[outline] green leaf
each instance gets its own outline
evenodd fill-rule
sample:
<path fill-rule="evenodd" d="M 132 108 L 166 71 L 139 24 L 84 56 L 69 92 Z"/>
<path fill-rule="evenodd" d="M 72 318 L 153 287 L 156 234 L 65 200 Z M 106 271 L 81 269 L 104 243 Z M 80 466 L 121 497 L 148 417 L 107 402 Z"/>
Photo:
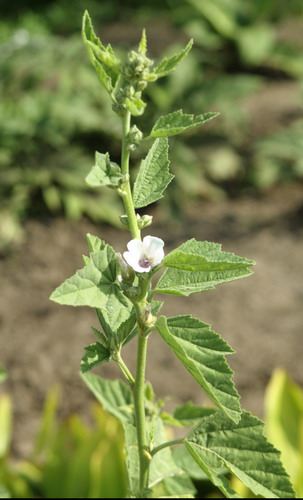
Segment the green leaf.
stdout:
<path fill-rule="evenodd" d="M 82 31 L 82 35 L 84 43 L 86 46 L 91 61 L 94 66 L 100 81 L 106 90 L 111 93 L 117 81 L 119 74 L 119 61 L 115 56 L 112 48 L 109 44 L 106 48 L 95 34 L 90 17 L 86 10 L 83 17 Z"/>
<path fill-rule="evenodd" d="M 155 124 L 151 132 L 150 137 L 166 137 L 178 134 L 183 132 L 189 129 L 203 124 L 210 120 L 219 115 L 219 113 L 214 112 L 210 112 L 202 114 L 196 116 L 192 114 L 183 114 L 182 110 L 178 110 L 165 116 L 160 117 Z"/>
<path fill-rule="evenodd" d="M 173 56 L 168 58 L 164 58 L 153 70 L 153 74 L 154 72 L 156 74 L 158 78 L 163 77 L 167 75 L 174 70 L 177 66 L 188 53 L 192 47 L 193 43 L 193 40 L 191 39 L 183 50 L 177 54 Z"/>
<path fill-rule="evenodd" d="M 177 465 L 188 474 L 189 474 L 192 479 L 200 481 L 203 480 L 208 480 L 208 477 L 195 460 L 187 449 L 185 445 L 174 447 L 172 451 L 174 460 Z M 223 473 L 226 469 L 222 469 Z"/>
<path fill-rule="evenodd" d="M 229 488 L 228 481 L 219 475 L 220 468 L 224 466 L 244 483 L 254 494 L 267 498 L 294 498 L 295 494 L 288 477 L 280 461 L 280 454 L 266 439 L 263 434 L 263 423 L 258 419 L 247 412 L 243 412 L 241 419 L 237 424 L 229 419 L 222 413 L 218 412 L 214 415 L 202 419 L 201 423 L 186 436 L 185 443 L 189 452 L 215 485 L 219 487 L 226 496 L 232 498 L 238 498 L 237 494 Z"/>
<path fill-rule="evenodd" d="M 111 357 L 111 351 L 105 347 L 99 342 L 97 342 L 85 347 L 85 353 L 81 360 L 80 368 L 82 373 L 92 370 L 96 366 L 106 362 L 110 361 Z"/>
<path fill-rule="evenodd" d="M 191 426 L 197 423 L 200 419 L 213 414 L 216 412 L 216 409 L 207 407 L 203 407 L 195 405 L 191 402 L 188 402 L 184 404 L 175 408 L 173 415 L 174 418 L 179 421 L 182 426 Z"/>
<path fill-rule="evenodd" d="M 239 403 L 239 396 L 233 384 L 232 379 L 233 373 L 227 364 L 223 356 L 234 352 L 223 339 L 217 334 L 211 330 L 209 325 L 204 323 L 198 319 L 189 316 L 179 316 L 167 319 L 162 315 L 158 320 L 155 326 L 158 331 L 164 340 L 203 389 L 215 404 L 220 408 L 233 420 L 237 422 L 241 417 L 241 411 Z"/>
<path fill-rule="evenodd" d="M 12 435 L 12 403 L 10 398 L 7 394 L 3 394 L 0 399 L 0 459 L 4 458 L 8 454 L 10 446 Z"/>
<path fill-rule="evenodd" d="M 290 477 L 299 498 L 303 498 L 303 442 L 302 438 L 303 420 L 303 391 L 298 385 L 294 383 L 285 371 L 281 369 L 276 369 L 273 374 L 266 390 L 265 401 L 265 419 L 266 423 L 265 432 L 270 441 L 281 451 L 281 459 L 284 466 Z"/>
<path fill-rule="evenodd" d="M 247 268 L 255 263 L 254 261 L 236 256 L 232 253 L 222 252 L 220 244 L 207 242 L 199 242 L 194 239 L 191 239 L 167 255 L 163 261 L 164 265 L 174 269 L 167 269 L 161 277 L 156 286 L 156 291 L 163 293 L 182 295 L 187 296 L 191 294 L 213 289 L 216 285 L 249 276 L 253 272 Z"/>
<path fill-rule="evenodd" d="M 146 104 L 141 98 L 137 97 L 132 97 L 134 98 L 126 98 L 124 102 L 124 103 L 126 107 L 130 112 L 133 116 L 141 116 L 144 112 L 146 105 Z"/>
<path fill-rule="evenodd" d="M 7 378 L 7 372 L 4 368 L 0 367 L 0 383 L 4 382 Z"/>
<path fill-rule="evenodd" d="M 116 188 L 120 186 L 123 181 L 123 176 L 121 170 L 119 166 L 111 162 L 110 163 L 109 153 L 103 154 L 96 152 L 95 157 L 95 164 L 85 179 L 87 184 L 92 187 L 97 187 L 104 186 Z"/>
<path fill-rule="evenodd" d="M 133 398 L 131 390 L 119 380 L 113 381 L 109 380 L 105 380 L 100 377 L 90 373 L 82 373 L 81 376 L 85 383 L 101 404 L 105 411 L 106 411 L 118 419 L 122 423 L 128 422 L 134 425 L 134 421 Z"/>
<path fill-rule="evenodd" d="M 235 270 L 246 270 L 247 267 L 255 264 L 255 262 L 246 258 L 239 257 L 231 253 L 225 252 L 221 250 L 221 245 L 217 243 L 213 243 L 205 241 L 201 242 L 196 240 L 193 238 L 171 252 L 164 258 L 163 262 L 165 266 L 188 271 L 201 271 L 206 272 L 215 271 L 217 272 Z"/>
<path fill-rule="evenodd" d="M 147 45 L 146 30 L 144 29 L 143 28 L 142 35 L 139 45 L 138 50 L 138 52 L 144 55 L 146 54 L 147 50 Z"/>
<path fill-rule="evenodd" d="M 117 275 L 119 271 L 118 263 L 113 249 L 102 241 L 100 251 L 92 252 L 88 263 L 85 267 L 75 273 L 72 277 L 68 279 L 53 292 L 50 299 L 60 304 L 75 306 L 87 306 L 100 309 L 105 322 L 115 331 L 129 317 L 130 311 L 133 307 L 129 300 L 124 296 L 117 281 Z"/>
<path fill-rule="evenodd" d="M 146 158 L 142 161 L 138 175 L 134 185 L 134 190 L 133 195 L 135 208 L 142 208 L 154 202 L 163 197 L 163 193 L 174 176 L 169 173 L 168 146 L 168 141 L 166 138 L 156 139 Z"/>

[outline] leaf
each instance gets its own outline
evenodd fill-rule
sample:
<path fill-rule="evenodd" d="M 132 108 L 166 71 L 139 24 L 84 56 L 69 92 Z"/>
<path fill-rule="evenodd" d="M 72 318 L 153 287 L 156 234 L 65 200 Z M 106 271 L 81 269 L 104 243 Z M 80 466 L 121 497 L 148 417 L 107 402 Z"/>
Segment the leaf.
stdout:
<path fill-rule="evenodd" d="M 150 134 L 151 137 L 166 137 L 178 134 L 183 132 L 189 129 L 203 124 L 210 120 L 219 115 L 219 113 L 214 112 L 210 112 L 202 114 L 196 116 L 192 114 L 183 114 L 182 110 L 178 110 L 165 116 L 160 117 L 155 124 Z"/>
<path fill-rule="evenodd" d="M 134 185 L 134 190 L 133 195 L 135 208 L 142 208 L 154 202 L 163 197 L 163 193 L 174 176 L 169 173 L 168 146 L 168 141 L 165 137 L 160 139 L 156 139 L 147 156 L 141 163 L 140 169 Z"/>
<path fill-rule="evenodd" d="M 237 494 L 229 488 L 228 482 L 225 478 L 218 475 L 220 468 L 224 466 L 244 483 L 254 494 L 269 498 L 294 498 L 295 494 L 288 477 L 280 461 L 280 454 L 266 439 L 263 434 L 263 423 L 258 419 L 247 412 L 243 412 L 239 422 L 235 423 L 229 419 L 222 413 L 218 412 L 212 416 L 202 419 L 201 423 L 186 436 L 185 443 L 188 450 L 213 483 L 220 488 L 227 497 L 238 498 Z"/>
<path fill-rule="evenodd" d="M 116 188 L 123 182 L 123 176 L 120 169 L 118 165 L 110 162 L 109 153 L 103 154 L 96 152 L 95 157 L 95 164 L 85 179 L 87 184 L 92 187 L 97 187 L 104 186 Z"/>
<path fill-rule="evenodd" d="M 0 367 L 0 383 L 4 382 L 7 378 L 7 372 L 4 368 Z"/>
<path fill-rule="evenodd" d="M 106 411 L 118 419 L 122 423 L 128 422 L 129 423 L 134 424 L 133 397 L 131 390 L 119 380 L 113 381 L 109 380 L 105 380 L 100 377 L 90 373 L 82 373 L 81 376 L 85 383 L 101 404 L 105 411 Z"/>
<path fill-rule="evenodd" d="M 80 368 L 82 373 L 92 370 L 96 366 L 106 362 L 110 361 L 111 357 L 111 351 L 105 347 L 99 342 L 97 342 L 85 347 L 85 353 L 81 360 Z"/>
<path fill-rule="evenodd" d="M 219 272 L 227 270 L 241 270 L 246 268 L 255 264 L 255 262 L 246 258 L 239 257 L 231 253 L 225 252 L 221 250 L 221 245 L 217 243 L 213 243 L 206 241 L 201 242 L 196 240 L 194 238 L 189 240 L 176 249 L 171 252 L 164 258 L 163 262 L 165 266 L 188 271 L 202 271 L 204 272 L 215 271 Z"/>
<path fill-rule="evenodd" d="M 189 316 L 179 316 L 171 318 L 160 317 L 155 325 L 157 330 L 164 340 L 203 389 L 215 404 L 220 408 L 233 420 L 237 422 L 241 417 L 241 411 L 239 403 L 239 396 L 233 384 L 232 379 L 233 372 L 228 366 L 223 356 L 225 354 L 229 354 L 233 352 L 226 342 L 217 334 L 211 330 L 209 325 L 204 323 L 198 319 Z"/>
<path fill-rule="evenodd" d="M 199 242 L 194 239 L 191 239 L 167 255 L 163 261 L 164 265 L 174 269 L 167 269 L 161 277 L 156 286 L 156 291 L 163 293 L 182 295 L 187 296 L 191 294 L 213 289 L 216 285 L 245 277 L 251 275 L 253 272 L 246 267 L 253 265 L 254 261 L 236 256 L 234 254 L 221 251 L 221 245 L 216 243 L 204 242 Z"/>
<path fill-rule="evenodd" d="M 91 18 L 86 10 L 83 17 L 82 32 L 82 37 L 87 49 L 91 61 L 94 66 L 100 81 L 106 90 L 111 93 L 117 81 L 119 73 L 119 61 L 115 56 L 112 47 L 109 45 L 105 47 L 95 33 L 93 28 Z"/>
<path fill-rule="evenodd" d="M 144 112 L 146 105 L 146 104 L 141 98 L 137 97 L 132 97 L 134 98 L 126 98 L 124 102 L 124 103 L 126 107 L 130 112 L 133 116 L 141 116 Z"/>
<path fill-rule="evenodd" d="M 156 74 L 158 78 L 163 77 L 167 75 L 174 70 L 177 66 L 188 53 L 192 47 L 193 43 L 193 40 L 191 39 L 183 50 L 177 54 L 171 57 L 166 58 L 166 57 L 153 69 L 153 73 L 155 73 Z"/>
<path fill-rule="evenodd" d="M 8 454 L 11 442 L 12 436 L 12 403 L 10 397 L 6 394 L 2 394 L 0 400 L 0 459 L 4 458 Z"/>
<path fill-rule="evenodd" d="M 197 423 L 200 419 L 213 414 L 216 412 L 216 409 L 207 407 L 203 407 L 195 405 L 190 402 L 184 404 L 175 408 L 173 415 L 174 418 L 179 421 L 182 426 L 191 426 Z"/>
<path fill-rule="evenodd" d="M 302 438 L 303 422 L 303 393 L 301 388 L 296 384 L 291 379 L 285 371 L 281 369 L 276 369 L 273 374 L 266 390 L 265 401 L 265 419 L 266 423 L 265 432 L 270 441 L 281 451 L 281 460 L 286 470 L 290 477 L 299 498 L 303 497 L 303 442 Z"/>
<path fill-rule="evenodd" d="M 138 49 L 138 52 L 144 55 L 146 54 L 147 50 L 147 44 L 146 31 L 147 30 L 143 29 L 141 38 Z"/>
<path fill-rule="evenodd" d="M 172 451 L 174 460 L 178 466 L 188 474 L 189 474 L 192 479 L 200 481 L 203 480 L 208 480 L 208 477 L 195 460 L 187 449 L 185 445 L 174 447 Z M 226 470 L 225 468 L 221 470 L 224 472 Z"/>
<path fill-rule="evenodd" d="M 124 296 L 117 281 L 117 276 L 119 269 L 118 263 L 113 249 L 108 245 L 100 242 L 101 250 L 91 253 L 89 261 L 85 267 L 76 272 L 71 278 L 69 278 L 52 293 L 50 299 L 61 304 L 73 306 L 87 306 L 100 309 L 105 321 L 109 325 L 115 330 L 128 318 L 132 305 L 128 299 Z"/>

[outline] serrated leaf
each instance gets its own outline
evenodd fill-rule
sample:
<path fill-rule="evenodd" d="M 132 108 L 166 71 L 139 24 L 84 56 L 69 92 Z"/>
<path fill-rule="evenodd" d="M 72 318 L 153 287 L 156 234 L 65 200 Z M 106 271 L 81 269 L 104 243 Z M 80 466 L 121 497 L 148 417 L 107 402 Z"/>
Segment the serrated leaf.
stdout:
<path fill-rule="evenodd" d="M 102 378 L 91 373 L 82 373 L 81 376 L 88 387 L 106 411 L 117 418 L 122 423 L 128 422 L 134 425 L 134 419 L 133 398 L 131 390 L 125 384 L 118 380 L 115 381 L 102 379 Z"/>
<path fill-rule="evenodd" d="M 82 32 L 82 37 L 87 49 L 91 61 L 94 66 L 100 81 L 106 90 L 111 93 L 117 81 L 119 73 L 119 61 L 115 56 L 112 48 L 109 44 L 106 48 L 95 34 L 91 19 L 87 11 L 86 10 L 83 17 Z"/>
<path fill-rule="evenodd" d="M 267 498 L 295 498 L 295 494 L 288 477 L 280 461 L 280 454 L 266 439 L 263 434 L 264 424 L 258 419 L 247 412 L 243 412 L 239 422 L 235 423 L 229 419 L 222 413 L 219 412 L 212 416 L 202 419 L 201 423 L 186 436 L 185 443 L 189 452 L 215 485 L 219 487 L 226 496 L 232 498 L 238 498 L 237 494 L 229 488 L 228 482 L 225 478 L 218 475 L 220 468 L 224 466 L 244 483 L 254 494 Z"/>
<path fill-rule="evenodd" d="M 253 272 L 247 268 L 255 263 L 253 261 L 245 258 L 239 257 L 231 253 L 223 252 L 220 244 L 207 242 L 199 242 L 194 239 L 191 239 L 167 255 L 163 261 L 164 265 L 171 268 L 166 270 L 161 277 L 156 286 L 156 291 L 163 293 L 182 295 L 187 296 L 191 294 L 200 292 L 212 289 L 219 284 L 239 279 L 250 275 Z"/>
<path fill-rule="evenodd" d="M 85 353 L 81 360 L 80 367 L 81 372 L 84 373 L 93 369 L 94 367 L 106 362 L 110 361 L 111 357 L 111 351 L 99 342 L 97 342 L 85 347 Z"/>
<path fill-rule="evenodd" d="M 155 124 L 150 134 L 151 137 L 166 137 L 178 134 L 192 128 L 203 124 L 210 120 L 219 115 L 219 113 L 211 112 L 206 113 L 197 115 L 189 114 L 183 114 L 182 110 L 178 110 L 165 116 L 160 117 Z"/>
<path fill-rule="evenodd" d="M 156 139 L 146 158 L 142 161 L 138 175 L 134 185 L 134 190 L 133 195 L 135 208 L 142 208 L 154 202 L 163 197 L 163 193 L 174 176 L 169 173 L 168 146 L 168 141 L 166 138 Z"/>
<path fill-rule="evenodd" d="M 138 52 L 144 55 L 146 54 L 147 50 L 147 44 L 146 31 L 147 30 L 143 29 L 141 38 L 138 49 Z"/>
<path fill-rule="evenodd" d="M 174 55 L 174 56 L 162 59 L 158 65 L 153 69 L 153 73 L 155 73 L 156 74 L 158 78 L 163 77 L 167 75 L 177 67 L 177 66 L 188 53 L 192 47 L 193 44 L 193 40 L 191 39 L 183 50 L 177 54 Z"/>
<path fill-rule="evenodd" d="M 109 153 L 103 154 L 96 152 L 95 157 L 95 164 L 85 179 L 87 184 L 92 187 L 97 187 L 104 186 L 116 188 L 121 184 L 123 180 L 123 176 L 120 168 L 116 165 L 110 162 Z"/>
<path fill-rule="evenodd" d="M 223 355 L 232 353 L 233 351 L 223 339 L 217 334 L 211 330 L 209 325 L 189 315 L 187 316 L 179 316 L 167 319 L 162 315 L 158 320 L 155 326 L 160 335 L 207 394 L 214 403 L 225 412 L 228 417 L 235 421 L 239 421 L 241 417 L 241 411 L 239 401 L 239 396 L 233 384 L 232 379 L 233 372 L 228 366 Z"/>
<path fill-rule="evenodd" d="M 208 477 L 195 460 L 187 449 L 185 445 L 174 447 L 172 451 L 174 460 L 177 465 L 183 470 L 190 475 L 193 480 L 208 480 Z M 226 471 L 225 467 L 222 471 Z"/>
<path fill-rule="evenodd" d="M 102 242 L 102 248 L 98 251 L 90 253 L 89 263 L 58 287 L 52 294 L 50 299 L 60 304 L 75 306 L 87 306 L 100 309 L 105 322 L 115 331 L 129 316 L 130 311 L 133 307 L 129 300 L 124 296 L 117 281 L 117 276 L 119 269 L 114 250 L 108 245 Z"/>
<path fill-rule="evenodd" d="M 176 249 L 171 252 L 163 259 L 163 263 L 165 266 L 188 271 L 202 271 L 204 272 L 215 271 L 219 272 L 227 270 L 241 270 L 246 268 L 255 264 L 255 262 L 246 258 L 239 257 L 231 253 L 225 252 L 221 250 L 221 245 L 217 243 L 213 243 L 206 241 L 201 242 L 194 239 L 189 240 Z"/>

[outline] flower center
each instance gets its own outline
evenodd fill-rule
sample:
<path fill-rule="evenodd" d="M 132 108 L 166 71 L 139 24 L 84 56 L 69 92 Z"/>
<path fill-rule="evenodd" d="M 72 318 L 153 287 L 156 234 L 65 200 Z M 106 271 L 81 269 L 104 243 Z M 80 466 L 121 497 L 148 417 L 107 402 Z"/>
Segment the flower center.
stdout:
<path fill-rule="evenodd" d="M 145 256 L 143 257 L 139 260 L 139 263 L 140 267 L 145 268 L 149 268 L 151 265 L 151 263 L 148 257 Z"/>

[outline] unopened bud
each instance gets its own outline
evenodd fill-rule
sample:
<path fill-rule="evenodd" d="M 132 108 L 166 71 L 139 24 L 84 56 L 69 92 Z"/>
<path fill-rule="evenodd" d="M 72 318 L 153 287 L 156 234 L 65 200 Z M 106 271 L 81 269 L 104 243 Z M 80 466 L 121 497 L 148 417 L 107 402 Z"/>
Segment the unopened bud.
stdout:
<path fill-rule="evenodd" d="M 143 311 L 142 310 L 142 314 L 141 318 L 143 323 L 146 327 L 150 327 L 154 325 L 157 319 L 152 313 L 150 304 L 147 304 Z"/>
<path fill-rule="evenodd" d="M 122 253 L 116 253 L 116 256 L 121 269 L 121 275 L 118 275 L 118 279 L 121 283 L 122 282 L 132 283 L 134 279 L 135 275 L 133 269 L 129 267 L 123 258 L 121 254 Z"/>

